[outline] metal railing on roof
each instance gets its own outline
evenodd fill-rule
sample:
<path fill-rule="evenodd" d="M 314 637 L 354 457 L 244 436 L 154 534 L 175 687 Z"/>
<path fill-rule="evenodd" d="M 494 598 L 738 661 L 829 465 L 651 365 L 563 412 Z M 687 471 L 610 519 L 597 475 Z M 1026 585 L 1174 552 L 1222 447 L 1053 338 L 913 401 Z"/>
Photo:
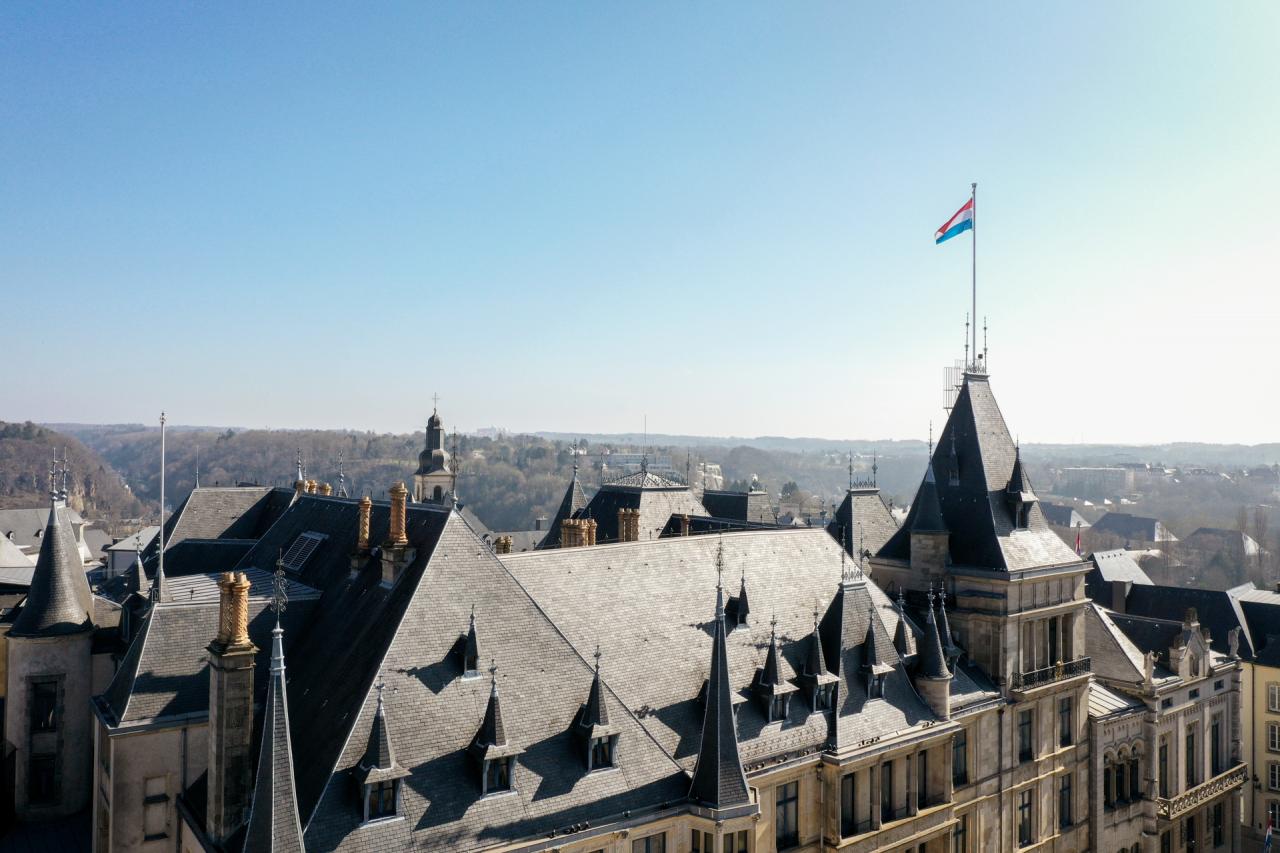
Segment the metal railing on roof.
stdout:
<path fill-rule="evenodd" d="M 1012 688 L 1018 690 L 1024 690 L 1033 688 L 1085 674 L 1091 671 L 1091 657 L 1082 657 L 1068 662 L 1060 662 L 1050 666 L 1022 673 L 1015 672 L 1012 681 Z"/>

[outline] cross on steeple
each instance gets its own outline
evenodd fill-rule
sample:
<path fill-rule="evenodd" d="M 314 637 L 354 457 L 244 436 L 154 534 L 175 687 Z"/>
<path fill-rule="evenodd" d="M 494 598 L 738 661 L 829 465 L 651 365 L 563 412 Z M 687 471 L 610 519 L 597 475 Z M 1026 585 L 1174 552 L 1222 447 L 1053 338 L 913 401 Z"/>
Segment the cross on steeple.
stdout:
<path fill-rule="evenodd" d="M 597 643 L 593 656 L 595 663 L 595 669 L 598 676 L 600 669 L 600 661 L 602 654 L 599 644 Z"/>
<path fill-rule="evenodd" d="M 433 393 L 432 397 L 433 403 L 433 413 L 436 413 L 438 410 L 438 405 L 439 397 L 438 393 Z"/>

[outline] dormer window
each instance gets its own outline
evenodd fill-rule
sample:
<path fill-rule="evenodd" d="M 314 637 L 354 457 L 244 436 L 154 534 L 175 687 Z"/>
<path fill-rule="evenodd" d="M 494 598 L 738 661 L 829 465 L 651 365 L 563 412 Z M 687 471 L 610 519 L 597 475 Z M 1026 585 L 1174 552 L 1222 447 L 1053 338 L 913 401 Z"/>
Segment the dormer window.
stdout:
<path fill-rule="evenodd" d="M 464 669 L 463 678 L 475 678 L 479 677 L 479 657 L 478 653 L 469 653 L 464 656 Z"/>
<path fill-rule="evenodd" d="M 479 667 L 480 656 L 477 633 L 475 612 L 473 606 L 467 632 L 460 635 L 454 649 L 461 666 L 463 679 L 471 679 L 478 678 L 480 674 Z"/>
<path fill-rule="evenodd" d="M 589 771 L 614 767 L 614 745 L 618 735 L 594 737 L 591 741 L 590 762 Z"/>
<path fill-rule="evenodd" d="M 885 675 L 873 674 L 868 678 L 868 698 L 883 698 L 884 683 Z"/>
<path fill-rule="evenodd" d="M 834 684 L 825 684 L 817 687 L 813 695 L 813 705 L 815 711 L 826 711 L 831 710 L 833 706 L 834 690 Z"/>
<path fill-rule="evenodd" d="M 515 757 L 509 756 L 486 760 L 484 764 L 482 796 L 494 793 L 506 792 L 512 790 L 512 764 Z"/>
<path fill-rule="evenodd" d="M 392 779 L 365 785 L 365 821 L 397 816 L 398 810 L 400 780 Z"/>
<path fill-rule="evenodd" d="M 773 722 L 785 720 L 788 717 L 790 694 L 784 694 L 782 695 L 775 695 L 772 699 L 769 711 L 769 722 Z"/>

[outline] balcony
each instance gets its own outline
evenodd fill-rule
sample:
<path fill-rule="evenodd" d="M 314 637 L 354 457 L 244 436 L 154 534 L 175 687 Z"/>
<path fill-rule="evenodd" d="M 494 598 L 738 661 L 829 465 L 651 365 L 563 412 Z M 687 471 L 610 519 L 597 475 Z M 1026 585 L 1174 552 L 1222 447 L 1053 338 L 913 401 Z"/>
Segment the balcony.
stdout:
<path fill-rule="evenodd" d="M 1065 663 L 1060 662 L 1051 666 L 1023 673 L 1014 673 L 1012 680 L 1012 689 L 1025 691 L 1089 673 L 1091 669 L 1091 657 L 1082 657 Z"/>
<path fill-rule="evenodd" d="M 1157 818 L 1163 820 L 1174 820 L 1222 794 L 1243 786 L 1248 777 L 1247 767 L 1242 763 L 1225 772 L 1172 798 L 1156 797 Z"/>

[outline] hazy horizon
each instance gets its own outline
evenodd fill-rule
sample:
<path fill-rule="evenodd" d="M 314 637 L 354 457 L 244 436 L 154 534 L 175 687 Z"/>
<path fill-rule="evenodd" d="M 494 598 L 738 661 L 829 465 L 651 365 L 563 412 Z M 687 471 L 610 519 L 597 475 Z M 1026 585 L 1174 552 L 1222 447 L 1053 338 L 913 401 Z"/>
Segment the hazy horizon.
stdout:
<path fill-rule="evenodd" d="M 308 6 L 3 6 L 1 178 L 11 201 L 0 213 L 9 338 L 0 420 L 153 424 L 163 408 L 173 422 L 397 432 L 421 429 L 436 391 L 448 427 L 597 434 L 650 432 L 723 437 L 884 435 L 919 440 L 942 424 L 943 367 L 959 359 L 969 303 L 971 234 L 934 246 L 932 233 L 978 188 L 978 317 L 989 317 L 992 382 L 1010 429 L 1027 444 L 1265 443 L 1279 438 L 1280 398 L 1270 392 L 1266 355 L 1280 322 L 1277 140 L 1280 136 L 1280 5 L 1086 2 L 1069 6 L 801 7 L 733 4 L 384 6 L 374 15 Z"/>

